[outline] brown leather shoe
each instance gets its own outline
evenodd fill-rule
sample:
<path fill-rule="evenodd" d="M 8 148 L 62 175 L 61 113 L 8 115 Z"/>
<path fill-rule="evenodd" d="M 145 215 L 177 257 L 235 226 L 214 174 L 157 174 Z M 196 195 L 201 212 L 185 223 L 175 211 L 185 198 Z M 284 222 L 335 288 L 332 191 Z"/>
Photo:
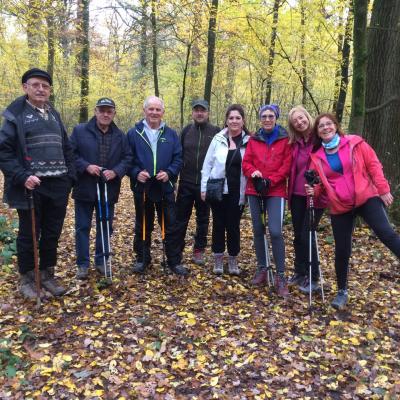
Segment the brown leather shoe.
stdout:
<path fill-rule="evenodd" d="M 50 273 L 46 270 L 42 270 L 40 271 L 41 277 L 41 283 L 44 288 L 49 291 L 52 295 L 57 296 L 62 296 L 67 291 L 64 287 L 59 284 L 55 278 L 50 275 L 52 275 L 51 271 Z"/>
<path fill-rule="evenodd" d="M 278 296 L 281 297 L 285 298 L 288 297 L 289 294 L 287 282 L 285 277 L 278 274 L 276 274 L 275 279 L 275 289 L 277 293 Z"/>
<path fill-rule="evenodd" d="M 251 283 L 255 286 L 265 286 L 267 282 L 267 270 L 266 268 L 262 268 L 257 270 L 255 275 Z"/>

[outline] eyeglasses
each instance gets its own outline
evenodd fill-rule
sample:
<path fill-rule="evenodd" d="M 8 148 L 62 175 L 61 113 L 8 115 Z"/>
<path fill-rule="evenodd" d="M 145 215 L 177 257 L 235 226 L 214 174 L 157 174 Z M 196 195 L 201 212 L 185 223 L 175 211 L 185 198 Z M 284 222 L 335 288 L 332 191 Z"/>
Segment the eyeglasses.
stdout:
<path fill-rule="evenodd" d="M 324 124 L 320 124 L 318 125 L 318 129 L 324 129 L 325 127 L 329 127 L 334 125 L 335 124 L 331 121 L 328 122 Z"/>
<path fill-rule="evenodd" d="M 34 83 L 26 83 L 26 85 L 30 86 L 34 89 L 39 89 L 41 88 L 45 90 L 50 90 L 51 88 L 51 86 L 50 85 L 45 83 L 36 82 Z"/>
<path fill-rule="evenodd" d="M 275 114 L 271 114 L 267 115 L 261 115 L 261 120 L 273 120 L 275 118 Z"/>

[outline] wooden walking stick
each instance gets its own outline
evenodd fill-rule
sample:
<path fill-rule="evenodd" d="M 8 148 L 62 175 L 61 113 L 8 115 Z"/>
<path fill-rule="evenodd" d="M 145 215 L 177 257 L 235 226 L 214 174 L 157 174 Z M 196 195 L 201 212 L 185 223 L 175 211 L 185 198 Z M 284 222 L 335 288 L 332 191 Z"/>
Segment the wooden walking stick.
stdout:
<path fill-rule="evenodd" d="M 40 274 L 39 267 L 37 242 L 36 231 L 36 227 L 35 208 L 34 206 L 33 191 L 28 189 L 27 193 L 29 205 L 31 212 L 32 237 L 33 246 L 34 262 L 34 270 L 35 284 L 37 296 L 37 307 L 41 307 L 41 296 L 40 298 L 41 289 Z"/>

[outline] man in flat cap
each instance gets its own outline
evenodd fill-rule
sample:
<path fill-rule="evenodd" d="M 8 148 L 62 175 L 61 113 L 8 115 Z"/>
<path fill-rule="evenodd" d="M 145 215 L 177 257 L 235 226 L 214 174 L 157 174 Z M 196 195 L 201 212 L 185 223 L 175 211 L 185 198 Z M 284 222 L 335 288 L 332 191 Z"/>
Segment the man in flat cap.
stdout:
<path fill-rule="evenodd" d="M 72 196 L 75 201 L 75 228 L 77 275 L 78 279 L 87 279 L 90 264 L 89 249 L 89 238 L 92 221 L 93 212 L 96 208 L 96 229 L 95 268 L 100 274 L 109 276 L 111 271 L 106 267 L 109 256 L 109 239 L 107 229 L 103 225 L 103 239 L 100 229 L 98 193 L 100 196 L 100 203 L 102 216 L 106 217 L 106 207 L 108 207 L 109 233 L 113 232 L 113 221 L 115 204 L 118 200 L 122 178 L 126 174 L 131 162 L 131 155 L 126 136 L 113 121 L 116 114 L 115 102 L 111 99 L 105 97 L 99 99 L 96 104 L 93 117 L 89 122 L 77 125 L 73 130 L 71 137 L 71 142 L 76 159 L 75 164 L 78 176 L 77 182 L 74 187 Z M 105 185 L 107 185 L 107 205 L 104 193 Z M 97 182 L 99 186 L 99 194 L 97 190 Z M 103 252 L 102 240 L 105 247 Z"/>
<path fill-rule="evenodd" d="M 204 265 L 205 261 L 204 256 L 206 246 L 210 212 L 208 203 L 201 199 L 200 192 L 201 171 L 206 153 L 213 137 L 221 130 L 209 122 L 209 105 L 206 100 L 200 99 L 192 101 L 192 114 L 193 122 L 185 127 L 181 132 L 180 137 L 183 153 L 183 167 L 180 173 L 178 194 L 177 197 L 177 228 L 178 232 L 177 239 L 180 244 L 184 247 L 186 233 L 190 216 L 194 205 L 196 212 L 196 230 L 194 238 L 192 261 L 199 265 Z"/>
<path fill-rule="evenodd" d="M 34 256 L 31 213 L 27 195 L 32 194 L 36 219 L 35 224 L 39 247 L 39 262 L 41 282 L 42 286 L 55 296 L 61 296 L 66 290 L 54 279 L 54 271 L 57 261 L 57 247 L 63 224 L 70 190 L 76 176 L 72 150 L 64 127 L 59 114 L 48 102 L 51 91 L 52 79 L 46 71 L 34 67 L 22 75 L 22 88 L 25 94 L 11 103 L 3 113 L 4 121 L 0 131 L 0 166 L 5 178 L 4 201 L 17 210 L 19 218 L 19 227 L 17 239 L 17 254 L 20 277 L 20 290 L 23 296 L 30 299 L 36 298 L 34 278 Z"/>

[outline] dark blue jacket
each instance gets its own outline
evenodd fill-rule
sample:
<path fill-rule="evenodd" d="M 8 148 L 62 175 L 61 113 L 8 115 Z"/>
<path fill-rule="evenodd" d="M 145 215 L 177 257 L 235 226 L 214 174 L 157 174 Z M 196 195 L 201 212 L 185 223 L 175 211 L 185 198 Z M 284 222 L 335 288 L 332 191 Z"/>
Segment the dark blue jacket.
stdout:
<path fill-rule="evenodd" d="M 10 207 L 18 209 L 29 209 L 24 183 L 28 177 L 33 174 L 28 163 L 26 161 L 28 155 L 26 146 L 24 126 L 22 119 L 22 115 L 26 102 L 27 96 L 23 95 L 12 102 L 3 113 L 4 118 L 4 122 L 0 130 L 0 168 L 5 176 L 3 199 Z M 48 105 L 53 115 L 55 116 L 62 131 L 62 143 L 65 162 L 68 169 L 68 174 L 72 184 L 76 179 L 76 174 L 72 149 L 65 128 L 57 111 L 49 104 Z"/>
<path fill-rule="evenodd" d="M 77 125 L 73 130 L 70 140 L 75 156 L 75 164 L 78 176 L 78 180 L 73 190 L 72 197 L 77 200 L 91 202 L 96 201 L 97 196 L 96 187 L 97 178 L 89 174 L 85 169 L 91 164 L 99 165 L 99 153 L 98 136 L 96 133 L 96 119 L 94 116 L 89 122 Z M 131 166 L 131 154 L 126 135 L 112 121 L 110 128 L 112 131 L 112 140 L 106 168 L 113 171 L 117 174 L 116 178 L 107 182 L 108 197 L 109 203 L 117 203 L 121 184 L 121 180 Z"/>
<path fill-rule="evenodd" d="M 161 170 L 167 172 L 169 176 L 169 180 L 163 184 L 163 193 L 169 193 L 173 192 L 177 178 L 182 167 L 182 148 L 177 133 L 166 125 L 162 128 L 159 134 L 157 146 L 157 154 L 154 158 L 150 143 L 144 129 L 143 121 L 140 121 L 132 128 L 127 133 L 129 143 L 133 157 L 133 162 L 132 167 L 129 173 L 131 180 L 131 189 L 137 193 L 143 192 L 144 185 L 136 180 L 137 176 L 142 170 L 147 170 L 150 176 L 155 176 Z"/>

